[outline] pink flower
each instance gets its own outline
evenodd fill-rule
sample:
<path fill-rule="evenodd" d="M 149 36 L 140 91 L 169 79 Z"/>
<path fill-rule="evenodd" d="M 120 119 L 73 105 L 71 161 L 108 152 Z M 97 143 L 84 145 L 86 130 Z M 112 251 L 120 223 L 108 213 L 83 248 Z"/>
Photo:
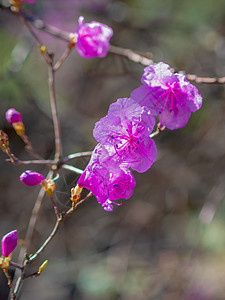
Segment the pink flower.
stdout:
<path fill-rule="evenodd" d="M 136 186 L 135 180 L 132 173 L 127 169 L 123 169 L 110 158 L 106 150 L 102 145 L 98 144 L 95 148 L 92 153 L 91 159 L 89 163 L 80 177 L 77 183 L 79 187 L 84 187 L 91 191 L 96 198 L 98 202 L 102 205 L 105 210 L 110 211 L 114 210 L 112 204 L 119 205 L 115 201 L 121 199 L 129 199 L 133 192 L 133 188 Z"/>
<path fill-rule="evenodd" d="M 45 179 L 41 174 L 31 170 L 28 170 L 24 172 L 20 175 L 20 181 L 24 184 L 28 186 L 40 185 L 42 181 L 46 180 Z"/>
<path fill-rule="evenodd" d="M 13 108 L 9 109 L 8 109 L 6 113 L 6 117 L 7 121 L 11 124 L 15 123 L 22 122 L 22 117 L 20 113 Z"/>
<path fill-rule="evenodd" d="M 81 16 L 78 21 L 79 22 L 79 26 L 77 32 L 78 37 L 77 40 L 76 47 L 79 54 L 85 58 L 104 57 L 106 56 L 110 46 L 109 41 L 112 35 L 113 35 L 113 31 L 111 28 L 104 24 L 94 21 L 93 21 L 89 23 L 84 23 L 84 18 Z"/>
<path fill-rule="evenodd" d="M 159 121 L 168 128 L 172 130 L 183 127 L 186 125 L 190 117 L 191 113 L 199 109 L 202 104 L 202 97 L 196 87 L 186 80 L 185 75 L 171 72 L 169 65 L 162 62 L 149 66 L 144 69 L 144 73 L 141 80 L 143 85 L 138 88 L 131 93 L 131 98 L 133 99 L 141 105 L 147 106 L 154 115 L 158 115 Z"/>
<path fill-rule="evenodd" d="M 17 230 L 15 230 L 10 232 L 3 237 L 1 241 L 2 255 L 4 257 L 8 257 L 16 247 L 17 245 L 18 238 L 17 234 Z"/>
<path fill-rule="evenodd" d="M 137 103 L 131 99 L 127 98 L 121 98 L 115 103 L 111 104 L 107 116 L 103 118 L 98 122 L 96 124 L 93 133 L 95 139 L 105 147 L 108 152 L 108 154 L 117 164 L 122 165 L 127 168 L 131 168 L 141 173 L 146 171 L 149 169 L 156 159 L 157 153 L 156 147 L 154 141 L 149 136 L 155 124 L 155 118 L 147 111 L 145 107 L 142 107 Z"/>

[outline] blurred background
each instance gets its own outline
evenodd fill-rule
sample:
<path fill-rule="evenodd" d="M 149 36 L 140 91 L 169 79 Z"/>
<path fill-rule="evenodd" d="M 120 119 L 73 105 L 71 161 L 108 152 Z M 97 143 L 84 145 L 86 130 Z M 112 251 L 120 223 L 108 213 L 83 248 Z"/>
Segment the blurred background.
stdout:
<path fill-rule="evenodd" d="M 166 132 L 156 139 L 158 159 L 150 170 L 143 174 L 134 173 L 137 184 L 133 196 L 120 207 L 115 207 L 113 213 L 105 212 L 93 197 L 66 221 L 51 244 L 31 268 L 30 273 L 35 272 L 45 259 L 49 260 L 46 270 L 38 278 L 25 280 L 20 299 L 59 300 L 63 299 L 90 300 L 146 300 L 150 299 L 165 300 L 223 300 L 225 292 L 225 140 L 225 97 L 223 85 L 196 85 L 203 95 L 204 103 L 200 111 L 193 114 L 187 126 L 179 130 Z M 124 0 L 119 1 L 107 0 L 36 0 L 35 4 L 25 4 L 24 9 L 27 13 L 65 31 L 76 32 L 78 16 L 84 15 L 86 22 L 94 20 L 110 25 L 115 32 L 110 44 L 145 52 L 152 52 L 155 62 L 164 61 L 176 69 L 202 76 L 225 76 L 225 0 Z M 26 131 L 36 151 L 45 158 L 54 158 L 54 141 L 49 100 L 47 68 L 32 38 L 16 17 L 5 10 L 0 10 L 0 128 L 9 135 L 11 151 L 21 160 L 31 159 L 24 149 L 24 144 L 4 118 L 5 111 L 12 107 L 21 112 L 26 127 Z M 110 53 L 105 59 L 84 59 L 74 50 L 56 76 L 56 91 L 61 123 L 64 155 L 93 149 L 96 143 L 92 135 L 95 122 L 106 115 L 109 105 L 121 97 L 128 97 L 131 91 L 140 85 L 143 67 Z M 39 188 L 30 188 L 20 184 L 19 175 L 28 168 L 21 166 L 13 166 L 6 162 L 6 154 L 0 152 L 0 238 L 11 230 L 18 229 L 19 239 L 23 240 Z M 34 235 L 31 252 L 35 252 L 50 233 L 55 223 L 55 216 L 50 201 L 46 199 Z M 57 182 L 55 201 L 62 211 L 70 207 L 70 190 L 76 183 L 78 176 L 68 171 L 62 171 Z M 56 58 L 60 57 L 66 46 L 64 42 L 37 31 L 47 48 L 54 53 Z M 8 292 L 6 278 L 0 270 L 0 300 L 6 300 Z M 88 162 L 88 157 L 73 161 L 74 166 L 84 169 Z M 36 171 L 47 174 L 47 169 L 43 167 L 28 166 Z M 17 262 L 20 246 L 13 253 L 13 260 Z"/>

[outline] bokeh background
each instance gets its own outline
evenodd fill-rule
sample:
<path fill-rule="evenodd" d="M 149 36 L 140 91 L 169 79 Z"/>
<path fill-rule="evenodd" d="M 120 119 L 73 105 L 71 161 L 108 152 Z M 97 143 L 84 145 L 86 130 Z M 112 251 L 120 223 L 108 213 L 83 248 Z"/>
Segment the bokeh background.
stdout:
<path fill-rule="evenodd" d="M 93 197 L 65 222 L 55 238 L 29 272 L 34 272 L 45 259 L 49 260 L 48 266 L 39 278 L 26 280 L 22 289 L 21 299 L 59 300 L 63 299 L 90 300 L 146 300 L 150 299 L 165 300 L 223 300 L 225 292 L 225 105 L 224 85 L 197 85 L 204 98 L 203 108 L 193 115 L 185 128 L 167 132 L 156 139 L 158 159 L 150 170 L 143 174 L 134 173 L 137 183 L 133 196 L 111 213 L 104 211 Z M 176 69 L 202 76 L 225 76 L 225 0 L 126 0 L 122 1 L 102 0 L 42 0 L 36 0 L 36 4 L 26 4 L 24 8 L 28 13 L 66 31 L 72 32 L 76 30 L 78 17 L 83 14 L 87 22 L 93 20 L 108 24 L 115 31 L 111 44 L 153 54 L 155 62 L 164 61 Z M 11 151 L 21 160 L 31 159 L 24 149 L 24 144 L 6 121 L 4 114 L 7 109 L 13 107 L 22 113 L 27 133 L 37 152 L 47 159 L 54 156 L 54 142 L 47 81 L 47 68 L 32 38 L 16 17 L 4 10 L 0 10 L 0 128 L 9 135 Z M 120 97 L 128 97 L 131 91 L 140 85 L 143 67 L 110 53 L 105 59 L 84 60 L 74 50 L 56 76 L 56 90 L 61 122 L 64 154 L 92 150 L 96 143 L 92 135 L 95 122 L 106 115 L 109 105 Z M 19 176 L 26 168 L 22 166 L 16 167 L 5 162 L 6 156 L 0 152 L 0 237 L 16 228 L 22 243 L 31 212 L 39 189 L 26 187 L 19 182 Z M 55 223 L 55 217 L 50 202 L 46 199 L 34 235 L 31 252 L 35 251 L 50 233 Z M 62 211 L 70 207 L 70 188 L 75 185 L 78 175 L 63 170 L 57 183 L 55 201 Z M 64 51 L 66 44 L 41 32 L 37 32 L 49 50 L 55 53 L 56 59 Z M 0 300 L 7 299 L 7 283 L 2 271 L 0 271 Z M 72 162 L 76 167 L 85 168 L 89 158 L 83 158 Z M 43 167 L 30 167 L 46 176 L 48 170 Z M 20 245 L 13 254 L 13 260 L 17 261 Z"/>

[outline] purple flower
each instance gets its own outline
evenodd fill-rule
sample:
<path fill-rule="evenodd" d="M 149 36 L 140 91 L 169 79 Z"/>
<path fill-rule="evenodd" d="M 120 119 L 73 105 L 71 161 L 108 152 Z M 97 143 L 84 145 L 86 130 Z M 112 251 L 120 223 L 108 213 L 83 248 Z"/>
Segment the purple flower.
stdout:
<path fill-rule="evenodd" d="M 98 144 L 93 151 L 90 161 L 83 173 L 80 177 L 77 183 L 80 187 L 84 187 L 91 191 L 98 201 L 104 208 L 105 210 L 112 211 L 113 209 L 112 203 L 116 204 L 118 203 L 112 202 L 121 198 L 128 199 L 132 195 L 135 184 L 135 180 L 131 172 L 127 169 L 122 169 L 109 157 L 107 152 L 105 148 L 99 144 Z"/>
<path fill-rule="evenodd" d="M 141 106 L 131 99 L 127 98 L 121 98 L 115 103 L 111 104 L 107 116 L 103 118 L 98 122 L 96 124 L 93 133 L 95 139 L 105 147 L 108 152 L 108 155 L 118 164 L 128 168 L 130 167 L 138 172 L 144 172 L 149 169 L 156 159 L 157 153 L 156 147 L 154 141 L 149 136 L 155 124 L 155 118 L 145 109 L 147 108 Z"/>
<path fill-rule="evenodd" d="M 20 175 L 20 181 L 24 184 L 28 186 L 40 185 L 42 181 L 46 180 L 45 179 L 41 174 L 31 170 L 28 170 L 24 172 Z"/>
<path fill-rule="evenodd" d="M 16 248 L 18 239 L 17 232 L 17 230 L 15 230 L 10 232 L 3 237 L 1 241 L 2 255 L 4 257 L 8 257 L 12 251 Z"/>
<path fill-rule="evenodd" d="M 110 46 L 109 41 L 110 39 L 113 34 L 113 30 L 111 28 L 104 24 L 94 21 L 93 21 L 89 23 L 84 23 L 84 18 L 81 16 L 78 21 L 79 22 L 79 26 L 77 30 L 78 37 L 76 45 L 77 50 L 81 56 L 85 58 L 104 57 L 106 56 Z"/>
<path fill-rule="evenodd" d="M 18 112 L 13 108 L 9 109 L 8 109 L 6 113 L 6 117 L 7 121 L 11 124 L 15 123 L 22 122 L 22 117 L 20 113 Z"/>
<path fill-rule="evenodd" d="M 110 174 L 105 163 L 104 163 L 108 158 L 107 151 L 99 144 L 98 144 L 93 151 L 92 154 L 91 158 L 87 166 L 77 182 L 77 184 L 81 187 L 88 188 L 86 189 L 90 190 L 97 199 L 100 204 L 102 204 L 107 200 L 108 196 L 108 185 Z"/>
<path fill-rule="evenodd" d="M 190 117 L 191 113 L 199 109 L 202 104 L 202 98 L 196 87 L 186 80 L 185 75 L 171 72 L 169 65 L 162 62 L 149 66 L 144 69 L 144 74 L 141 81 L 144 84 L 131 93 L 131 98 L 138 102 L 141 105 L 147 106 L 154 115 L 158 115 L 159 121 L 164 125 L 171 130 L 184 127 L 187 123 Z"/>

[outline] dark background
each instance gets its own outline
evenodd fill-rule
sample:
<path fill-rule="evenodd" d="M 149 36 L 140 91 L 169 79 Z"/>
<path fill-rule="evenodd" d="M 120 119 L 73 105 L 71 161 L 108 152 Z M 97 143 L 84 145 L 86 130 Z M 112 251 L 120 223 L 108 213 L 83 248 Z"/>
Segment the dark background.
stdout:
<path fill-rule="evenodd" d="M 179 130 L 166 132 L 156 139 L 158 158 L 152 168 L 144 174 L 134 173 L 137 184 L 132 197 L 111 213 L 104 211 L 93 197 L 65 222 L 55 238 L 33 267 L 33 273 L 45 259 L 49 260 L 46 270 L 36 279 L 26 279 L 20 299 L 60 300 L 64 299 L 91 300 L 146 300 L 150 299 L 165 300 L 195 300 L 224 299 L 225 287 L 225 207 L 224 203 L 225 187 L 225 107 L 224 85 L 197 85 L 204 99 L 202 110 L 193 114 L 187 126 Z M 100 0 L 80 1 L 36 0 L 36 4 L 26 4 L 24 8 L 27 12 L 66 31 L 72 32 L 76 30 L 78 17 L 84 14 L 86 22 L 95 20 L 113 27 L 114 33 L 111 44 L 144 52 L 152 52 L 155 62 L 164 61 L 176 69 L 202 76 L 225 76 L 225 0 L 132 0 L 122 1 Z M 9 135 L 11 151 L 22 160 L 31 158 L 25 151 L 23 143 L 5 119 L 5 111 L 12 106 L 21 112 L 26 128 L 26 132 L 38 153 L 46 158 L 54 158 L 54 141 L 47 81 L 47 68 L 32 38 L 17 18 L 6 11 L 0 11 L 0 128 Z M 128 97 L 133 89 L 139 86 L 144 67 L 111 54 L 104 59 L 87 60 L 78 56 L 75 49 L 56 76 L 56 91 L 62 129 L 63 150 L 65 155 L 76 152 L 92 150 L 96 143 L 92 135 L 95 122 L 106 115 L 109 105 L 121 97 Z M 6 155 L 0 152 L 0 237 L 17 228 L 21 244 L 39 188 L 30 188 L 20 184 L 19 175 L 28 168 L 21 166 L 16 167 L 5 162 Z M 55 223 L 55 217 L 50 201 L 46 198 L 34 236 L 32 247 L 34 253 L 50 233 Z M 70 207 L 70 188 L 75 185 L 79 176 L 68 171 L 62 171 L 56 186 L 56 202 L 62 211 Z M 43 33 L 37 32 L 48 48 L 55 53 L 56 59 L 65 50 L 66 44 Z M 2 271 L 0 277 L 0 299 L 4 300 L 7 292 L 5 278 Z M 83 158 L 73 162 L 76 167 L 85 168 L 89 158 Z M 47 175 L 47 168 L 28 166 L 33 169 Z M 13 253 L 13 260 L 17 261 L 20 245 Z"/>

